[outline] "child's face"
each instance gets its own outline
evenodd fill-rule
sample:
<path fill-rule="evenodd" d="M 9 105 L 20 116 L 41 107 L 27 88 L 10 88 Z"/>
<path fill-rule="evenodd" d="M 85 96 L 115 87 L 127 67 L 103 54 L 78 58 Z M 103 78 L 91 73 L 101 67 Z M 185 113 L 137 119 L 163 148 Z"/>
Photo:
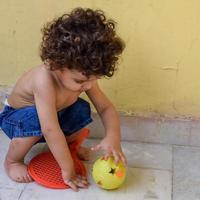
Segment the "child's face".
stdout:
<path fill-rule="evenodd" d="M 84 75 L 83 74 L 83 73 L 76 70 L 70 70 L 66 68 L 58 73 L 57 74 L 60 81 L 61 81 L 65 88 L 75 92 L 81 92 L 89 90 L 92 86 L 92 83 L 98 79 L 100 78 L 98 77 L 93 75 L 89 76 L 89 78 Z"/>

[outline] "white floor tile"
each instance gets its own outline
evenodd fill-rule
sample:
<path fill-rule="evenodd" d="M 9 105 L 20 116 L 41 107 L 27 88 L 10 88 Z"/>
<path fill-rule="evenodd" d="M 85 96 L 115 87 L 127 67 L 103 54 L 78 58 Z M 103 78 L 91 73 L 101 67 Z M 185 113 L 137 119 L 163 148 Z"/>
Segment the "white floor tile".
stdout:
<path fill-rule="evenodd" d="M 23 190 L 12 189 L 0 188 L 0 200 L 18 200 L 22 191 Z"/>
<path fill-rule="evenodd" d="M 174 200 L 199 200 L 200 198 L 200 148 L 198 147 L 191 147 L 175 146 L 174 149 L 174 169 L 173 184 L 173 192 Z"/>
<path fill-rule="evenodd" d="M 81 188 L 79 192 L 74 192 L 70 189 L 61 190 L 49 189 L 39 185 L 35 183 L 28 184 L 25 189 L 21 196 L 20 200 L 41 200 L 45 199 L 52 200 L 60 200 L 70 198 L 70 200 L 113 200 L 123 200 L 127 199 L 136 200 L 150 199 L 165 200 L 171 200 L 171 173 L 167 171 L 158 170 L 154 170 L 134 168 L 129 168 L 128 171 L 127 178 L 125 182 L 122 187 L 116 190 L 109 191 L 101 189 L 96 185 L 92 179 L 91 174 L 91 164 L 89 167 L 89 175 L 90 173 L 89 179 L 91 184 L 88 190 Z"/>
<path fill-rule="evenodd" d="M 131 167 L 136 167 L 149 168 L 158 169 L 171 170 L 172 164 L 172 147 L 168 145 L 152 144 L 143 143 L 129 142 L 122 142 L 122 147 L 125 154 L 127 158 L 128 164 Z M 84 145 L 87 146 L 91 147 L 99 142 L 101 140 L 94 139 L 90 139 L 85 141 Z M 90 163 L 92 163 L 103 153 L 101 152 L 93 152 L 92 154 Z"/>

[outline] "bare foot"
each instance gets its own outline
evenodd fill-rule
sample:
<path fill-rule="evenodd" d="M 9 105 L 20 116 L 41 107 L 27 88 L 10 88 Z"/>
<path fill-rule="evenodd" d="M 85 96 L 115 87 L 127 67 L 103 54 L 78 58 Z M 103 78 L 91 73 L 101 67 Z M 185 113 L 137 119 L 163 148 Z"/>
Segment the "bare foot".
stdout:
<path fill-rule="evenodd" d="M 88 148 L 80 146 L 77 153 L 78 153 L 78 157 L 82 160 L 86 161 L 90 160 L 90 154 L 91 150 Z"/>
<path fill-rule="evenodd" d="M 22 162 L 13 162 L 6 160 L 4 162 L 4 166 L 7 173 L 9 177 L 13 180 L 17 182 L 24 183 L 32 182 L 33 180 L 29 174 L 28 175 L 27 166 Z"/>

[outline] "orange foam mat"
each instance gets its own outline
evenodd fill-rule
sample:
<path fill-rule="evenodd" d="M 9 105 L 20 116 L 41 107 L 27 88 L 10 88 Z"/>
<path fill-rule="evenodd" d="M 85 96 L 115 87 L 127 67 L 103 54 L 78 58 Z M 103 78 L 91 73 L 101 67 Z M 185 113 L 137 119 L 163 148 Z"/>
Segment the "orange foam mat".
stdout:
<path fill-rule="evenodd" d="M 42 185 L 50 188 L 61 189 L 69 188 L 69 186 L 65 184 L 62 178 L 61 171 L 61 170 L 57 162 L 53 156 L 51 152 L 45 152 L 38 155 L 31 160 L 28 166 L 28 171 L 32 178 L 38 183 Z M 82 131 L 79 135 L 76 141 L 70 144 L 69 147 L 74 162 L 75 168 L 76 173 L 83 176 L 87 176 L 87 172 L 85 167 L 82 161 L 78 159 L 77 153 L 77 149 L 78 149 L 80 145 L 89 134 L 89 130 L 85 128 Z"/>

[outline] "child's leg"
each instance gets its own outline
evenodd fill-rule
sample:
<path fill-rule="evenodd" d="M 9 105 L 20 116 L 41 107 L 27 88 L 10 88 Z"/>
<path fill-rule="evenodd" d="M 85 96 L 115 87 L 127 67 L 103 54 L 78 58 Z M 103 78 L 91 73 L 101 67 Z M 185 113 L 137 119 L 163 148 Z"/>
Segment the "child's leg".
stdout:
<path fill-rule="evenodd" d="M 40 125 L 35 106 L 30 106 L 18 109 L 13 108 L 9 106 L 5 106 L 3 113 L 0 115 L 2 116 L 1 120 L 1 124 L 0 124 L 2 129 L 5 133 L 11 140 L 8 152 L 7 153 L 4 164 L 7 173 L 9 177 L 15 181 L 20 182 L 29 182 L 32 180 L 27 172 L 27 168 L 23 161 L 26 154 L 31 148 L 42 136 Z"/>
<path fill-rule="evenodd" d="M 33 136 L 35 137 L 33 137 L 13 138 L 10 143 L 9 147 L 4 163 L 5 168 L 8 175 L 12 180 L 19 182 L 31 182 L 32 180 L 27 171 L 27 167 L 24 163 L 24 158 L 25 156 L 31 148 L 41 137 Z"/>
<path fill-rule="evenodd" d="M 90 159 L 90 155 L 91 151 L 90 148 L 85 147 L 81 146 L 80 146 L 77 152 L 78 153 L 78 157 L 82 160 L 87 161 Z M 82 129 L 78 131 L 69 136 L 66 136 L 66 139 L 68 144 L 73 143 L 73 141 L 76 141 L 79 135 L 82 130 Z"/>
<path fill-rule="evenodd" d="M 78 150 L 78 155 L 79 159 L 84 160 L 82 161 L 86 161 L 90 160 L 90 155 L 91 151 L 90 148 L 84 147 L 85 146 L 80 146 Z"/>

